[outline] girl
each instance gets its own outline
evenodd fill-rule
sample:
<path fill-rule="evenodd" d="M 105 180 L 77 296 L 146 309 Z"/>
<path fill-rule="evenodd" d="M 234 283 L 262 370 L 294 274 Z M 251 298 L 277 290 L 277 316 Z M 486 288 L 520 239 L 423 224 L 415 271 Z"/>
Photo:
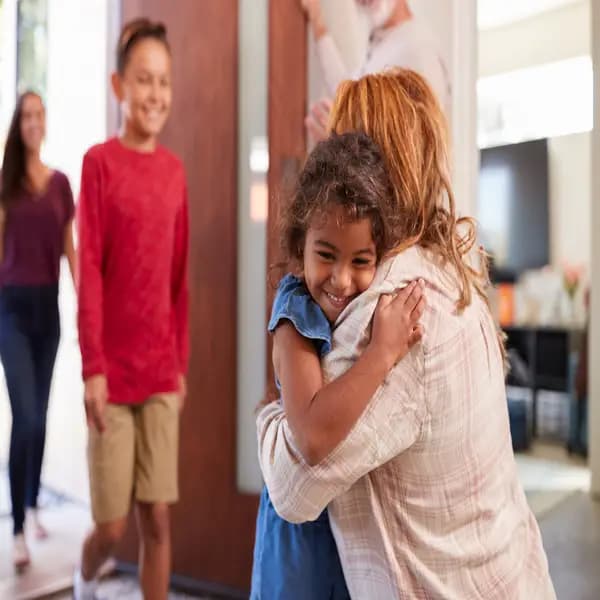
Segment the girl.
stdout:
<path fill-rule="evenodd" d="M 40 158 L 41 145 L 45 136 L 45 111 L 40 95 L 27 91 L 18 101 L 9 130 L 2 165 L 0 197 L 0 356 L 4 368 L 13 419 L 10 445 L 9 470 L 14 535 L 13 562 L 18 570 L 29 564 L 30 557 L 23 532 L 26 506 L 30 511 L 35 533 L 38 538 L 46 538 L 47 532 L 38 520 L 36 511 L 45 441 L 46 418 L 51 380 L 60 334 L 58 303 L 59 268 L 61 255 L 66 253 L 72 276 L 76 270 L 72 230 L 74 206 L 70 185 L 64 174 L 45 165 Z"/>
<path fill-rule="evenodd" d="M 187 280 L 188 218 L 184 169 L 180 160 L 156 142 L 171 108 L 171 58 L 165 27 L 142 18 L 124 26 L 117 47 L 117 71 L 112 78 L 113 89 L 123 112 L 123 126 L 118 136 L 90 149 L 83 160 L 79 223 L 81 274 L 79 286 L 79 330 L 89 434 L 88 454 L 92 511 L 95 526 L 84 543 L 81 570 L 75 574 L 74 598 L 93 598 L 96 586 L 95 574 L 123 535 L 132 498 L 135 506 L 140 538 L 140 578 L 144 597 L 167 597 L 170 568 L 169 506 L 178 496 L 177 469 L 179 413 L 184 394 L 188 357 L 188 285 Z"/>
<path fill-rule="evenodd" d="M 392 184 L 399 244 L 391 256 L 381 263 L 371 287 L 339 320 L 333 333 L 333 349 L 322 361 L 323 374 L 333 380 L 364 352 L 364 343 L 379 296 L 410 278 L 423 277 L 427 285 L 426 338 L 396 366 L 344 441 L 316 468 L 307 468 L 288 441 L 296 431 L 280 406 L 271 402 L 257 417 L 261 466 L 272 503 L 280 514 L 297 523 L 310 520 L 327 506 L 348 587 L 353 598 L 397 600 L 404 598 L 468 598 L 555 599 L 538 525 L 519 481 L 510 439 L 502 346 L 486 302 L 487 273 L 472 266 L 469 253 L 476 239 L 473 220 L 457 217 L 448 172 L 445 123 L 439 104 L 424 79 L 410 70 L 394 70 L 343 83 L 337 93 L 330 124 L 334 132 L 363 131 L 380 146 Z"/>
<path fill-rule="evenodd" d="M 365 134 L 349 134 L 333 137 L 318 144 L 307 160 L 290 203 L 283 212 L 281 235 L 284 255 L 295 274 L 287 274 L 280 282 L 268 328 L 274 334 L 273 357 L 274 368 L 283 403 L 290 425 L 303 434 L 294 438 L 299 450 L 309 463 L 316 463 L 329 454 L 348 433 L 391 368 L 422 335 L 417 323 L 425 306 L 420 285 L 411 284 L 393 300 L 386 296 L 380 304 L 375 317 L 371 341 L 362 356 L 346 374 L 334 382 L 324 385 L 319 359 L 331 350 L 331 328 L 347 306 L 372 283 L 379 260 L 397 244 L 390 183 L 378 148 Z M 262 495 L 257 524 L 251 599 L 349 599 L 326 509 L 314 522 L 297 525 L 286 522 L 277 515 L 265 487 Z"/>

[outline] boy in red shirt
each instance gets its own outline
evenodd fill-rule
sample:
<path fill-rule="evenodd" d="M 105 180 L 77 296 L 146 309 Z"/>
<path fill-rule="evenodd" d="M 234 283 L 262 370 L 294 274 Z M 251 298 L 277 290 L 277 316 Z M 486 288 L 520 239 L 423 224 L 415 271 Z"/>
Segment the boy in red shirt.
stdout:
<path fill-rule="evenodd" d="M 95 527 L 84 542 L 81 570 L 75 574 L 74 597 L 79 600 L 92 599 L 95 594 L 97 572 L 123 535 L 132 498 L 135 502 L 140 539 L 140 581 L 145 598 L 167 598 L 171 556 L 168 505 L 178 500 L 177 469 L 179 414 L 185 394 L 188 357 L 188 215 L 184 169 L 180 160 L 156 142 L 171 107 L 171 58 L 164 26 L 141 18 L 124 26 L 117 48 L 117 70 L 111 82 L 123 112 L 123 127 L 120 136 L 90 149 L 84 157 L 79 208 L 79 331 L 85 386 L 85 402 L 89 431 L 88 456 L 92 510 Z"/>

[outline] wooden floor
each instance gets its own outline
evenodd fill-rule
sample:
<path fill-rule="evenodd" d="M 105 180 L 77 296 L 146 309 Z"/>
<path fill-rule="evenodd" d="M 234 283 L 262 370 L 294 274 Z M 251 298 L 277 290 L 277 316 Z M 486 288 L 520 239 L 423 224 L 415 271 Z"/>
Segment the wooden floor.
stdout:
<path fill-rule="evenodd" d="M 73 504 L 65 504 L 42 511 L 43 522 L 49 531 L 50 537 L 42 542 L 32 541 L 29 544 L 32 562 L 29 568 L 22 574 L 15 574 L 11 561 L 12 551 L 12 522 L 10 518 L 0 519 L 0 600 L 22 600 L 42 597 L 57 591 L 70 588 L 73 572 L 79 561 L 82 542 L 91 524 L 88 507 Z"/>

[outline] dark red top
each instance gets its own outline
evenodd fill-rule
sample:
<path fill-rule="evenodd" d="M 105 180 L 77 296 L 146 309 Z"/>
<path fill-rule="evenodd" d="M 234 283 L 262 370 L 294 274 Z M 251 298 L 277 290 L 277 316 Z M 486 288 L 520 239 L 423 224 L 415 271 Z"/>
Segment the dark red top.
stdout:
<path fill-rule="evenodd" d="M 84 157 L 78 215 L 80 272 L 78 293 L 79 301 L 78 322 L 84 380 L 95 374 L 107 375 L 110 402 L 120 404 L 138 404 L 154 394 L 178 390 L 178 374 L 187 372 L 188 356 L 188 211 L 184 169 L 180 160 L 160 145 L 153 153 L 142 153 L 126 148 L 116 137 L 90 149 Z"/>
<path fill-rule="evenodd" d="M 66 226 L 73 217 L 74 210 L 73 197 L 67 177 L 59 171 L 54 171 L 50 178 L 45 192 L 38 194 L 25 190 L 21 191 L 7 212 L 4 233 L 4 251 L 0 269 L 0 285 L 46 285 L 57 284 L 59 277 L 60 259 L 64 251 L 65 231 Z"/>

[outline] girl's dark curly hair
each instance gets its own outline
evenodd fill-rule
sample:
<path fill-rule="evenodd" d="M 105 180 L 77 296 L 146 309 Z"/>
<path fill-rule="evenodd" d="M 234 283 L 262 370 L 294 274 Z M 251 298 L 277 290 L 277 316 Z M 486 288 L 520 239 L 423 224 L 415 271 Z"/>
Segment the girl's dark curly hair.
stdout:
<path fill-rule="evenodd" d="M 280 240 L 283 262 L 281 267 L 302 266 L 305 239 L 307 231 L 315 217 L 324 216 L 332 206 L 342 207 L 345 221 L 352 222 L 365 218 L 370 219 L 378 261 L 399 244 L 400 218 L 394 199 L 394 195 L 383 157 L 379 148 L 368 135 L 360 131 L 341 134 L 333 134 L 327 139 L 318 143 L 308 157 L 292 192 L 282 206 L 280 216 Z"/>

